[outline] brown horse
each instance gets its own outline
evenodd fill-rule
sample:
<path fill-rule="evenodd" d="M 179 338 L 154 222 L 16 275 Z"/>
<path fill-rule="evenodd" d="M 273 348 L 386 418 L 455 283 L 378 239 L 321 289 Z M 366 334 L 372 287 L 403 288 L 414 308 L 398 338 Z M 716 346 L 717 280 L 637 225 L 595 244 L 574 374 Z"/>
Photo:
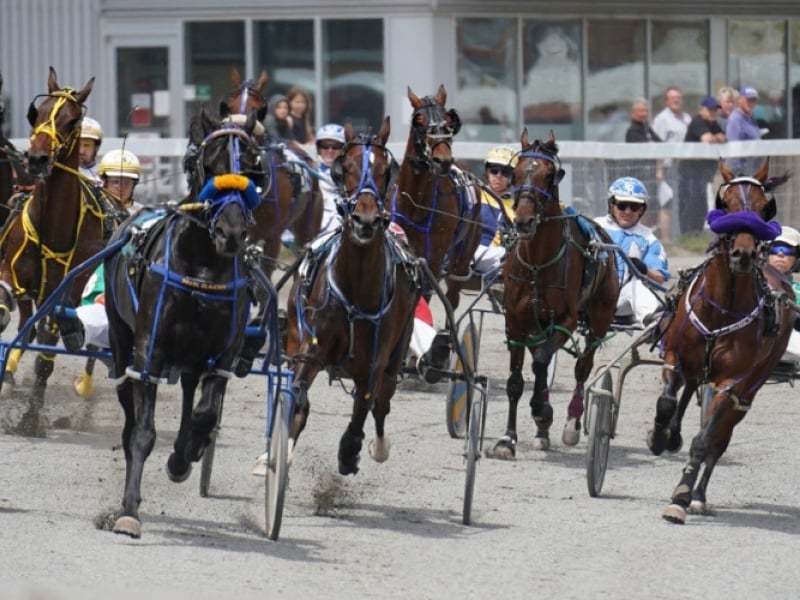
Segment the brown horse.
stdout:
<path fill-rule="evenodd" d="M 357 474 L 366 417 L 371 410 L 375 421 L 376 439 L 369 444 L 370 456 L 379 463 L 389 457 L 389 441 L 384 434 L 384 424 L 396 386 L 398 373 L 408 346 L 418 292 L 418 282 L 413 260 L 387 231 L 389 216 L 385 202 L 391 174 L 392 158 L 385 145 L 390 133 L 390 118 L 386 117 L 376 137 L 355 136 L 351 124 L 346 125 L 346 143 L 332 170 L 345 203 L 343 230 L 332 235 L 310 262 L 317 267 L 298 278 L 289 302 L 289 341 L 286 352 L 293 358 L 294 374 L 293 388 L 297 409 L 291 424 L 290 437 L 292 449 L 306 424 L 310 406 L 308 391 L 318 373 L 326 367 L 334 377 L 350 378 L 354 381 L 352 418 L 340 441 L 338 458 L 340 474 Z"/>
<path fill-rule="evenodd" d="M 254 223 L 248 231 L 252 242 L 262 244 L 267 260 L 263 270 L 269 275 L 274 270 L 281 245 L 281 233 L 288 228 L 293 233 L 296 246 L 300 248 L 319 234 L 322 220 L 322 198 L 316 178 L 310 176 L 315 164 L 302 148 L 295 143 L 278 140 L 266 140 L 265 154 L 270 184 L 263 192 L 263 201 L 254 212 Z M 257 82 L 250 80 L 242 81 L 238 70 L 233 69 L 231 79 L 233 89 L 228 100 L 221 103 L 220 114 L 224 117 L 230 114 L 248 114 L 253 109 L 257 110 L 260 121 L 268 108 L 262 90 L 268 79 L 267 73 L 263 70 Z M 305 169 L 298 161 L 303 160 L 311 170 Z M 287 154 L 284 144 L 293 155 Z"/>
<path fill-rule="evenodd" d="M 717 236 L 710 249 L 712 255 L 679 285 L 672 310 L 665 314 L 659 326 L 665 367 L 662 373 L 664 388 L 657 402 L 653 429 L 648 438 L 648 445 L 654 454 L 678 450 L 681 445 L 681 420 L 689 400 L 702 382 L 709 382 L 713 397 L 706 411 L 704 425 L 691 443 L 690 458 L 662 516 L 673 523 L 685 523 L 686 512 L 704 512 L 706 508 L 706 489 L 715 465 L 728 446 L 734 426 L 744 418 L 757 392 L 781 359 L 795 318 L 785 303 L 776 302 L 772 289 L 793 301 L 794 295 L 789 284 L 772 269 L 762 269 L 763 260 L 759 252 L 759 241 L 773 239 L 781 230 L 777 223 L 767 223 L 776 213 L 775 201 L 769 193 L 787 178 L 768 179 L 768 161 L 752 177 L 736 176 L 722 163 L 720 167 L 724 182 L 717 195 L 717 209 L 709 213 L 708 221 Z M 677 395 L 682 386 L 683 390 L 678 403 Z M 705 469 L 697 482 L 702 465 Z"/>
<path fill-rule="evenodd" d="M 585 348 L 577 357 L 574 373 L 576 382 L 563 437 L 565 443 L 573 445 L 578 441 L 583 406 L 584 384 L 591 371 L 597 346 L 605 336 L 613 320 L 619 288 L 614 255 L 591 244 L 595 240 L 612 243 L 600 226 L 571 214 L 566 214 L 559 202 L 558 185 L 564 174 L 553 134 L 543 143 L 538 140 L 530 145 L 526 129 L 520 137 L 522 150 L 514 174 L 517 186 L 514 207 L 518 238 L 509 249 L 504 268 L 505 291 L 504 296 L 505 327 L 510 358 L 510 375 L 507 381 L 509 408 L 506 432 L 495 445 L 493 455 L 499 458 L 513 458 L 517 439 L 517 405 L 525 387 L 522 372 L 526 348 L 533 358 L 534 389 L 530 404 L 537 431 L 533 447 L 540 449 L 549 449 L 549 427 L 554 419 L 547 383 L 547 369 L 553 354 L 579 330 L 585 338 Z"/>
<path fill-rule="evenodd" d="M 28 119 L 32 127 L 28 156 L 30 173 L 39 179 L 34 192 L 4 231 L 0 246 L 3 259 L 0 265 L 0 333 L 9 325 L 12 311 L 20 299 L 20 328 L 33 313 L 32 301 L 40 305 L 59 284 L 71 267 L 80 263 L 97 253 L 104 245 L 105 216 L 99 203 L 78 172 L 79 154 L 78 140 L 85 101 L 92 89 L 94 77 L 79 91 L 58 85 L 56 71 L 51 67 L 47 81 L 48 91 L 37 105 L 35 100 L 28 109 Z M 53 369 L 53 355 L 41 353 L 36 358 L 34 392 L 43 392 L 48 378 Z M 55 326 L 43 320 L 39 326 L 38 337 L 43 344 L 54 345 L 58 339 Z M 4 381 L 11 383 L 21 354 L 20 349 L 13 349 L 9 358 Z M 91 272 L 75 278 L 71 301 L 77 306 L 84 285 Z"/>
<path fill-rule="evenodd" d="M 455 109 L 446 110 L 447 95 L 444 86 L 440 85 L 436 95 L 419 98 L 408 88 L 407 96 L 414 110 L 405 154 L 393 194 L 392 219 L 405 230 L 410 244 L 419 257 L 425 258 L 434 275 L 447 277 L 447 299 L 453 307 L 457 307 L 460 290 L 469 278 L 471 261 L 480 241 L 481 224 L 480 187 L 470 182 L 469 174 L 460 167 L 455 167 L 452 152 L 453 137 L 459 132 L 461 122 Z"/>

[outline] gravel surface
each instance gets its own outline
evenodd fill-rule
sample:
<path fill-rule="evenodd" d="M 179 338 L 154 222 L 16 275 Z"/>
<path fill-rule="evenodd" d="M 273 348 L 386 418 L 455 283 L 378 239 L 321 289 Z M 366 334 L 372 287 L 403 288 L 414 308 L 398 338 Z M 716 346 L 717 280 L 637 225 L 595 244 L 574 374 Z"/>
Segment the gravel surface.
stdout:
<path fill-rule="evenodd" d="M 364 447 L 360 474 L 344 478 L 337 474 L 336 452 L 350 413 L 350 399 L 342 388 L 320 376 L 312 389 L 311 417 L 294 456 L 280 540 L 272 543 L 264 535 L 264 482 L 249 472 L 263 445 L 265 380 L 256 376 L 230 382 L 208 499 L 199 497 L 199 467 L 183 485 L 169 482 L 163 470 L 177 430 L 180 404 L 178 386 L 161 386 L 157 411 L 158 442 L 144 469 L 141 540 L 134 540 L 108 532 L 109 515 L 120 507 L 125 462 L 120 446 L 122 415 L 109 382 L 98 378 L 96 397 L 89 402 L 73 396 L 69 382 L 82 366 L 78 357 L 60 357 L 40 416 L 43 438 L 19 429 L 27 410 L 33 356 L 23 358 L 19 387 L 0 397 L 0 598 L 225 598 L 229 597 L 424 598 L 548 597 L 571 598 L 796 598 L 800 521 L 797 478 L 800 460 L 794 443 L 798 396 L 787 384 L 767 386 L 739 427 L 708 488 L 715 516 L 689 516 L 686 526 L 670 525 L 660 516 L 677 481 L 700 416 L 695 406 L 686 411 L 684 449 L 675 456 L 652 457 L 644 441 L 660 385 L 659 369 L 637 368 L 626 382 L 618 428 L 601 498 L 589 498 L 585 477 L 586 441 L 566 448 L 559 439 L 572 387 L 572 360 L 562 352 L 552 401 L 554 405 L 553 448 L 545 453 L 532 450 L 533 425 L 524 396 L 519 411 L 520 441 L 516 461 L 479 460 L 471 526 L 461 525 L 464 482 L 463 441 L 448 437 L 444 416 L 445 384 L 402 383 L 386 425 L 393 442 L 391 459 L 383 464 L 373 463 Z M 507 361 L 500 315 L 486 318 L 480 350 L 480 372 L 490 376 L 486 447 L 505 430 Z M 621 334 L 600 351 L 598 361 L 617 356 L 627 338 Z M 674 267 L 695 263 L 697 257 L 682 257 Z M 372 422 L 367 421 L 367 441 L 373 436 Z"/>

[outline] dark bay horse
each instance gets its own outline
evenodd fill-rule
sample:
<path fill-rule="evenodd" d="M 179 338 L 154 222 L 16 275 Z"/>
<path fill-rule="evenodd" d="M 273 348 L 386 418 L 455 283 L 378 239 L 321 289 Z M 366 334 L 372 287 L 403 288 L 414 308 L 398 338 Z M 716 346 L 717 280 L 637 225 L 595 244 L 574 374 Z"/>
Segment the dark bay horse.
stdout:
<path fill-rule="evenodd" d="M 146 208 L 129 218 L 112 237 L 112 242 L 133 235 L 132 241 L 105 261 L 106 305 L 113 362 L 112 377 L 124 377 L 116 388 L 125 416 L 122 440 L 127 465 L 122 509 L 117 517 L 112 531 L 138 538 L 141 534 L 139 511 L 143 466 L 155 443 L 155 404 L 158 385 L 170 370 L 179 370 L 183 395 L 180 428 L 167 464 L 167 477 L 176 482 L 184 481 L 190 474 L 191 464 L 201 458 L 220 414 L 228 376 L 243 343 L 249 305 L 248 280 L 244 258 L 246 230 L 253 209 L 260 200 L 253 181 L 238 173 L 256 171 L 261 152 L 251 136 L 256 120 L 252 112 L 244 128 L 222 126 L 202 112 L 191 121 L 189 140 L 198 147 L 196 174 L 192 179 L 190 193 L 177 207 L 167 207 L 151 227 L 151 211 Z M 202 391 L 196 407 L 193 398 L 199 384 Z"/>
<path fill-rule="evenodd" d="M 78 172 L 79 154 L 78 140 L 85 101 L 92 89 L 94 77 L 80 90 L 59 86 L 55 70 L 51 66 L 47 83 L 49 92 L 30 104 L 28 118 L 32 128 L 28 153 L 29 172 L 38 179 L 35 189 L 20 212 L 4 227 L 0 245 L 2 260 L 0 267 L 0 332 L 10 323 L 11 313 L 19 300 L 20 328 L 33 313 L 33 303 L 41 304 L 59 284 L 72 266 L 79 264 L 103 249 L 107 215 Z M 41 353 L 36 358 L 34 392 L 43 392 L 53 368 L 53 355 Z M 58 337 L 54 323 L 42 320 L 37 335 L 42 344 L 56 345 Z M 14 349 L 10 354 L 3 382 L 12 383 L 22 350 Z M 90 273 L 75 278 L 71 301 L 77 306 L 84 285 Z"/>
<path fill-rule="evenodd" d="M 780 231 L 780 226 L 771 220 L 776 212 L 775 199 L 770 197 L 773 189 L 788 178 L 769 179 L 766 161 L 754 176 L 736 176 L 721 162 L 720 169 L 724 182 L 717 195 L 717 208 L 707 216 L 711 228 L 718 236 L 710 247 L 711 256 L 680 284 L 671 311 L 666 312 L 659 325 L 665 367 L 662 373 L 664 388 L 658 399 L 653 429 L 648 438 L 648 445 L 654 454 L 678 450 L 681 445 L 681 421 L 689 400 L 701 383 L 708 382 L 714 395 L 706 411 L 704 425 L 692 441 L 689 460 L 662 518 L 675 523 L 684 523 L 687 511 L 700 513 L 706 511 L 706 490 L 715 465 L 728 446 L 735 426 L 747 413 L 757 392 L 781 359 L 794 323 L 794 315 L 785 303 L 776 301 L 774 293 L 795 301 L 790 285 L 772 269 L 762 269 L 764 262 L 759 250 L 759 242 L 773 239 Z M 683 387 L 679 402 L 676 397 Z"/>
<path fill-rule="evenodd" d="M 471 181 L 467 172 L 453 164 L 452 143 L 461 126 L 457 111 L 446 108 L 447 92 L 442 84 L 435 96 L 417 97 L 409 87 L 407 93 L 413 112 L 406 151 L 392 196 L 392 219 L 405 230 L 409 243 L 419 257 L 425 258 L 434 275 L 447 277 L 447 299 L 453 307 L 457 307 L 461 288 L 469 278 L 471 261 L 480 241 L 481 221 L 480 188 Z"/>
<path fill-rule="evenodd" d="M 346 126 L 346 143 L 332 170 L 343 200 L 344 229 L 330 236 L 312 262 L 317 267 L 298 278 L 289 302 L 289 340 L 286 351 L 293 358 L 294 372 L 293 388 L 297 409 L 289 431 L 292 450 L 306 424 L 310 407 L 308 391 L 317 374 L 327 368 L 332 376 L 352 379 L 354 383 L 352 416 L 339 444 L 338 467 L 341 474 L 357 474 L 366 417 L 372 411 L 375 423 L 376 438 L 369 444 L 370 456 L 379 463 L 389 457 L 389 441 L 384 432 L 384 424 L 397 383 L 397 377 L 408 346 L 419 289 L 414 259 L 387 230 L 389 219 L 386 200 L 393 160 L 385 145 L 391 131 L 388 116 L 375 137 L 356 136 L 350 124 Z"/>
<path fill-rule="evenodd" d="M 6 107 L 0 100 L 0 226 L 4 223 L 9 215 L 10 209 L 8 205 L 9 199 L 18 191 L 23 190 L 32 191 L 36 181 L 29 175 L 24 167 L 24 156 L 5 136 L 3 132 L 3 125 L 5 121 Z M 0 93 L 2 92 L 3 82 L 2 76 L 0 73 Z"/>
<path fill-rule="evenodd" d="M 506 432 L 495 445 L 493 455 L 499 458 L 514 458 L 517 439 L 517 404 L 524 390 L 523 366 L 526 349 L 533 358 L 534 388 L 530 403 L 533 418 L 537 428 L 533 448 L 549 449 L 549 428 L 553 420 L 553 409 L 549 402 L 547 369 L 553 354 L 578 332 L 584 336 L 585 348 L 578 354 L 574 372 L 576 383 L 568 410 L 568 418 L 563 437 L 565 443 L 573 445 L 578 441 L 583 406 L 584 384 L 591 372 L 596 348 L 606 335 L 613 319 L 619 290 L 614 254 L 592 246 L 591 241 L 612 242 L 597 224 L 565 212 L 559 202 L 558 185 L 564 174 L 557 154 L 558 150 L 552 131 L 544 144 L 538 140 L 530 145 L 526 129 L 521 136 L 521 151 L 514 175 L 517 183 L 514 206 L 518 238 L 510 248 L 504 266 L 505 291 L 504 296 L 505 329 L 510 357 L 510 375 L 507 381 L 509 408 Z"/>
<path fill-rule="evenodd" d="M 263 190 L 263 201 L 254 212 L 254 222 L 248 231 L 252 242 L 261 245 L 267 258 L 264 268 L 268 275 L 274 270 L 281 245 L 281 233 L 288 228 L 294 235 L 296 247 L 300 248 L 319 234 L 322 220 L 322 199 L 316 177 L 311 177 L 309 171 L 300 164 L 301 159 L 308 167 L 315 168 L 314 163 L 303 148 L 291 141 L 267 139 L 264 144 L 265 164 L 268 168 L 269 175 L 267 188 Z M 263 71 L 256 83 L 249 79 L 242 81 L 238 70 L 233 69 L 231 79 L 233 89 L 229 98 L 220 104 L 220 114 L 224 117 L 230 114 L 248 114 L 250 110 L 256 109 L 259 115 L 266 114 L 268 107 L 262 91 L 268 80 L 267 72 Z"/>

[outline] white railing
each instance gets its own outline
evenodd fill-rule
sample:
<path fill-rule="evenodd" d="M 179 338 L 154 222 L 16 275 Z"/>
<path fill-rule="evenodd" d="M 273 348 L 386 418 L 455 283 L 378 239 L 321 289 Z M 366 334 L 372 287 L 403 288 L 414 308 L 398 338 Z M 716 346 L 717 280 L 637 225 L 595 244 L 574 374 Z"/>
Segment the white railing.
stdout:
<path fill-rule="evenodd" d="M 775 193 L 779 208 L 778 218 L 784 222 L 800 226 L 800 140 L 769 140 L 754 142 L 735 142 L 724 144 L 680 143 L 627 144 L 622 143 L 559 141 L 561 157 L 566 173 L 560 189 L 561 199 L 594 215 L 605 212 L 606 192 L 611 181 L 618 176 L 628 174 L 653 181 L 657 161 L 702 159 L 715 161 L 736 157 L 758 156 L 770 158 L 770 170 L 771 174 L 798 173 L 797 179 L 791 179 Z M 135 153 L 142 160 L 143 176 L 136 194 L 140 201 L 158 202 L 179 198 L 186 193 L 186 181 L 182 169 L 182 161 L 187 144 L 187 138 L 144 138 L 131 136 L 127 138 L 105 138 L 102 145 L 102 152 L 123 147 Z M 483 157 L 497 143 L 455 141 L 453 149 L 455 156 L 467 163 L 477 175 L 483 175 L 481 164 Z M 405 151 L 406 142 L 390 142 L 389 147 L 397 159 L 401 161 Z M 28 139 L 14 139 L 13 143 L 20 149 L 27 147 Z M 709 203 L 713 200 L 713 185 L 709 192 Z M 314 146 L 308 146 L 309 154 L 314 155 Z"/>

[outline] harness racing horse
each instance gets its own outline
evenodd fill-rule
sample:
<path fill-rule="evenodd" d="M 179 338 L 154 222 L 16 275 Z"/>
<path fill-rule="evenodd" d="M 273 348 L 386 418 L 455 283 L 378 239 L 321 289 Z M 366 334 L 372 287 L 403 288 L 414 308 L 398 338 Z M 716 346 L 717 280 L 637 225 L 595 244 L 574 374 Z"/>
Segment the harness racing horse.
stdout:
<path fill-rule="evenodd" d="M 200 460 L 218 421 L 227 382 L 234 360 L 242 347 L 249 304 L 247 275 L 244 262 L 246 230 L 253 209 L 260 200 L 253 181 L 238 173 L 257 170 L 261 152 L 251 136 L 256 120 L 252 112 L 243 129 L 221 125 L 202 112 L 192 120 L 189 138 L 199 148 L 189 196 L 176 206 L 160 210 L 163 216 L 153 219 L 151 210 L 144 208 L 125 222 L 112 238 L 112 243 L 132 235 L 130 242 L 104 262 L 113 377 L 125 376 L 116 388 L 126 418 L 121 438 L 127 464 L 122 508 L 115 521 L 112 531 L 138 538 L 141 534 L 139 511 L 143 466 L 155 443 L 156 434 L 154 424 L 157 387 L 171 370 L 180 372 L 182 403 L 180 428 L 165 469 L 171 481 L 184 482 L 191 472 L 191 463 Z M 202 390 L 199 402 L 194 407 L 194 394 L 199 384 Z"/>
<path fill-rule="evenodd" d="M 384 424 L 397 383 L 397 377 L 411 336 L 414 308 L 419 294 L 416 260 L 387 228 L 390 218 L 385 204 L 393 160 L 385 146 L 390 132 L 390 122 L 387 116 L 375 137 L 356 136 L 349 122 L 345 128 L 346 143 L 331 170 L 342 197 L 344 222 L 343 229 L 317 239 L 309 251 L 309 268 L 302 269 L 289 300 L 289 337 L 287 352 L 292 359 L 294 370 L 293 388 L 297 409 L 290 427 L 290 454 L 306 424 L 310 407 L 308 391 L 318 373 L 325 367 L 332 377 L 347 377 L 354 381 L 352 417 L 339 443 L 338 468 L 342 475 L 357 473 L 366 417 L 370 411 L 374 416 L 376 437 L 369 445 L 370 454 L 376 462 L 388 460 L 390 443 L 384 432 Z"/>
<path fill-rule="evenodd" d="M 276 266 L 281 244 L 281 233 L 288 228 L 293 233 L 296 247 L 300 248 L 313 239 L 320 231 L 322 219 L 322 199 L 316 177 L 311 177 L 308 170 L 302 166 L 301 160 L 309 167 L 313 167 L 313 161 L 300 146 L 292 142 L 277 140 L 265 140 L 263 163 L 269 167 L 268 185 L 262 192 L 263 201 L 254 212 L 254 221 L 249 231 L 251 241 L 262 246 L 267 260 L 263 266 L 269 276 Z M 224 118 L 230 114 L 248 114 L 250 110 L 256 109 L 259 115 L 266 114 L 268 107 L 262 91 L 268 79 L 267 72 L 262 72 L 257 82 L 250 80 L 242 81 L 238 71 L 233 69 L 231 79 L 233 90 L 228 100 L 221 103 L 219 112 Z"/>
<path fill-rule="evenodd" d="M 662 516 L 668 521 L 681 524 L 685 522 L 687 511 L 701 513 L 706 511 L 706 490 L 715 465 L 728 446 L 734 426 L 744 418 L 758 391 L 780 360 L 786 347 L 795 317 L 786 303 L 775 300 L 782 297 L 794 301 L 794 295 L 787 281 L 771 268 L 761 269 L 765 261 L 759 252 L 759 242 L 772 239 L 781 232 L 780 224 L 770 221 L 776 214 L 775 200 L 769 194 L 788 177 L 769 179 L 767 160 L 754 176 L 736 176 L 721 162 L 720 169 L 724 181 L 717 195 L 716 208 L 707 217 L 712 230 L 719 235 L 710 246 L 711 256 L 679 284 L 671 311 L 665 312 L 659 325 L 664 364 L 662 375 L 664 386 L 657 403 L 653 429 L 648 438 L 648 446 L 656 456 L 666 450 L 676 452 L 681 446 L 681 421 L 690 398 L 701 383 L 708 382 L 714 394 L 705 414 L 704 425 L 692 441 L 689 460 Z M 679 403 L 676 398 L 683 386 Z"/>
<path fill-rule="evenodd" d="M 78 172 L 79 154 L 78 140 L 85 101 L 92 89 L 94 77 L 79 91 L 58 85 L 56 71 L 51 67 L 47 81 L 48 91 L 37 105 L 35 98 L 28 110 L 28 119 L 32 127 L 28 157 L 30 174 L 37 178 L 35 190 L 3 228 L 0 249 L 3 258 L 0 264 L 0 332 L 6 330 L 18 299 L 20 312 L 19 323 L 21 328 L 33 313 L 33 301 L 39 306 L 60 283 L 71 267 L 80 264 L 103 248 L 106 220 L 114 217 L 104 215 L 102 206 Z M 38 353 L 35 364 L 34 396 L 38 396 L 43 393 L 53 368 L 54 354 Z M 37 335 L 42 344 L 53 345 L 58 341 L 57 328 L 53 320 L 40 321 Z M 12 384 L 22 351 L 16 347 L 10 353 L 3 381 Z M 84 285 L 91 273 L 87 272 L 75 278 L 70 300 L 77 306 Z"/>
<path fill-rule="evenodd" d="M 445 107 L 447 95 L 444 86 L 440 85 L 436 95 L 418 98 L 409 87 L 407 93 L 413 112 L 406 150 L 393 194 L 392 219 L 405 230 L 410 245 L 418 256 L 424 258 L 435 276 L 447 275 L 447 298 L 452 307 L 458 307 L 460 290 L 469 279 L 471 273 L 470 264 L 480 241 L 481 223 L 480 188 L 469 181 L 470 175 L 463 169 L 454 165 L 452 143 L 462 124 L 456 111 Z"/>
<path fill-rule="evenodd" d="M 0 99 L 0 226 L 6 221 L 10 212 L 9 201 L 18 190 L 32 191 L 35 183 L 23 166 L 24 156 L 3 133 L 3 125 L 5 121 L 6 106 Z M 3 80 L 0 74 L 0 92 L 2 92 Z"/>
<path fill-rule="evenodd" d="M 553 355 L 570 339 L 576 351 L 575 330 L 585 337 L 585 348 L 577 356 L 574 372 L 576 383 L 568 410 L 568 418 L 563 435 L 564 444 L 573 445 L 578 442 L 583 409 L 584 385 L 592 369 L 596 348 L 604 339 L 613 320 L 619 288 L 614 255 L 591 244 L 593 240 L 612 243 L 606 233 L 595 223 L 564 211 L 559 202 L 558 185 L 564 174 L 557 154 L 558 150 L 552 131 L 544 144 L 538 140 L 530 145 L 526 129 L 520 139 L 522 148 L 514 176 L 519 185 L 515 191 L 514 207 L 517 238 L 509 249 L 504 266 L 504 297 L 505 329 L 510 357 L 510 373 L 507 383 L 509 410 L 505 435 L 498 440 L 491 454 L 498 458 L 514 458 L 517 439 L 517 405 L 525 387 L 522 372 L 526 348 L 533 358 L 534 388 L 530 403 L 532 414 L 537 429 L 533 448 L 546 450 L 550 447 L 549 428 L 554 418 L 547 383 L 547 369 Z"/>

